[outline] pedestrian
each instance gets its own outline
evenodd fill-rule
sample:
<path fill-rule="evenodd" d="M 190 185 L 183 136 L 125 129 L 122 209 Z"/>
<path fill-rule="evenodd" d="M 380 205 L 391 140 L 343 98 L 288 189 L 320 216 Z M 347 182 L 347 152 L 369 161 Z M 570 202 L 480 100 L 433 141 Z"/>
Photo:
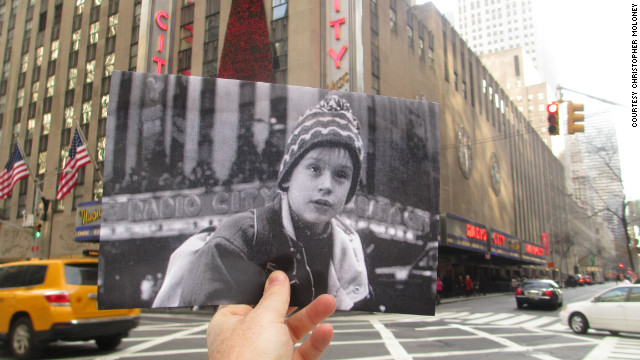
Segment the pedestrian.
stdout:
<path fill-rule="evenodd" d="M 640 284 L 640 279 L 637 273 L 631 273 L 630 276 L 630 282 L 633 284 Z"/>
<path fill-rule="evenodd" d="M 364 152 L 363 142 L 359 132 L 359 125 L 347 101 L 336 95 L 329 95 L 316 106 L 308 110 L 301 116 L 287 142 L 277 181 L 280 196 L 271 204 L 235 215 L 227 219 L 214 231 L 206 231 L 191 237 L 171 255 L 163 285 L 152 307 L 207 305 L 236 303 L 256 304 L 260 298 L 264 281 L 272 271 L 283 270 L 291 282 L 291 306 L 304 306 L 325 292 L 335 296 L 338 310 L 350 310 L 370 297 L 369 284 L 362 245 L 359 236 L 339 215 L 354 196 L 359 181 Z"/>
<path fill-rule="evenodd" d="M 461 297 L 464 295 L 465 283 L 462 275 L 460 273 L 458 276 L 456 287 L 457 295 Z"/>
<path fill-rule="evenodd" d="M 617 277 L 616 285 L 626 285 L 631 284 L 631 281 L 625 278 L 624 274 L 620 273 L 619 273 Z"/>
<path fill-rule="evenodd" d="M 465 295 L 468 297 L 472 295 L 473 289 L 473 282 L 470 277 L 471 276 L 467 274 L 465 279 L 464 282 Z"/>
<path fill-rule="evenodd" d="M 282 271 L 275 271 L 270 274 L 264 287 L 264 292 L 258 304 L 254 307 L 246 305 L 221 305 L 211 320 L 207 330 L 206 337 L 209 360 L 248 359 L 278 360 L 283 359 L 318 359 L 329 345 L 333 336 L 333 327 L 329 324 L 318 324 L 332 314 L 336 307 L 335 299 L 329 295 L 321 295 L 303 309 L 287 317 L 295 309 L 289 307 L 290 297 L 290 281 Z M 311 335 L 299 346 L 295 347 L 296 343 L 306 336 L 311 330 Z"/>
<path fill-rule="evenodd" d="M 440 304 L 443 290 L 443 285 L 442 281 L 440 277 L 437 277 L 436 286 L 436 304 Z"/>

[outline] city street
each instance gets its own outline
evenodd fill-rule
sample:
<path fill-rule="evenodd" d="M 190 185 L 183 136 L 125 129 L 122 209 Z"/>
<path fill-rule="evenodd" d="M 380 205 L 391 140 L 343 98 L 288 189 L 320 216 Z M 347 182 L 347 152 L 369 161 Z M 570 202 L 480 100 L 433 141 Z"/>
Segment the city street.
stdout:
<path fill-rule="evenodd" d="M 435 317 L 405 315 L 357 313 L 342 312 L 335 315 L 328 321 L 334 325 L 335 335 L 332 344 L 322 359 L 419 359 L 447 357 L 447 359 L 513 359 L 514 355 L 521 359 L 637 359 L 640 352 L 640 335 L 624 334 L 620 336 L 612 336 L 608 333 L 591 330 L 585 335 L 578 335 L 559 323 L 558 314 L 560 310 L 532 309 L 517 310 L 512 294 L 493 294 L 469 298 L 448 299 L 437 307 Z M 205 334 L 210 314 L 202 312 L 186 313 L 168 313 L 144 312 L 140 326 L 114 351 L 101 353 L 93 343 L 57 343 L 44 349 L 45 359 L 157 359 L 161 358 L 202 359 L 206 356 Z M 614 285 L 608 284 L 564 289 L 565 303 L 587 299 L 599 292 Z M 2 359 L 8 354 L 0 353 Z"/>

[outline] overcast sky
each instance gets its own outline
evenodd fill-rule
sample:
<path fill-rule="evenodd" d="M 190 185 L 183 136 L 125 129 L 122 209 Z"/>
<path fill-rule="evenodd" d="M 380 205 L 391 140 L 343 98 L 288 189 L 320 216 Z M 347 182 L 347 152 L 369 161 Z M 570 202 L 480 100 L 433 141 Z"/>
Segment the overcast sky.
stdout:
<path fill-rule="evenodd" d="M 564 87 L 621 104 L 625 106 L 610 105 L 568 91 L 564 91 L 564 99 L 585 104 L 585 127 L 589 126 L 588 122 L 590 117 L 605 117 L 616 124 L 622 171 L 627 200 L 640 200 L 640 161 L 638 161 L 638 149 L 640 145 L 640 126 L 633 129 L 631 118 L 631 25 L 631 0 L 602 1 L 598 0 L 535 0 L 536 5 L 544 8 L 543 14 L 549 18 L 544 22 L 549 25 L 542 30 L 545 34 L 544 46 L 550 48 L 553 53 L 558 81 Z M 457 0 L 433 0 L 434 4 L 443 13 L 454 12 Z M 423 0 L 417 0 L 417 4 L 427 2 Z"/>

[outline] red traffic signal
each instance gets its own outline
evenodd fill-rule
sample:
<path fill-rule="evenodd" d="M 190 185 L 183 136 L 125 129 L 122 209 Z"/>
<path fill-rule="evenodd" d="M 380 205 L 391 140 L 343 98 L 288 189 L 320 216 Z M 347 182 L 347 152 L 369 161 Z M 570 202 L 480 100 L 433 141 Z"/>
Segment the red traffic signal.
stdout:
<path fill-rule="evenodd" d="M 557 102 L 553 102 L 547 105 L 548 121 L 548 133 L 551 135 L 559 135 L 559 105 Z"/>

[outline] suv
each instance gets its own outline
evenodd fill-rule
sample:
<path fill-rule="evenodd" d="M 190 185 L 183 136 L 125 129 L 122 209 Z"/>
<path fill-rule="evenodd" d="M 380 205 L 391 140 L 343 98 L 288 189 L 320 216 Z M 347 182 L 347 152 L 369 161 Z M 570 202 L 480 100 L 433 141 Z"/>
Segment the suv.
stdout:
<path fill-rule="evenodd" d="M 79 341 L 94 340 L 99 348 L 105 350 L 112 350 L 120 344 L 122 338 L 128 336 L 128 332 L 139 324 L 140 309 L 114 310 L 97 310 L 97 291 L 98 263 L 97 259 L 32 259 L 0 265 L 0 341 L 9 347 L 14 356 L 20 359 L 26 359 L 34 356 L 41 345 L 58 340 L 69 341 Z"/>

